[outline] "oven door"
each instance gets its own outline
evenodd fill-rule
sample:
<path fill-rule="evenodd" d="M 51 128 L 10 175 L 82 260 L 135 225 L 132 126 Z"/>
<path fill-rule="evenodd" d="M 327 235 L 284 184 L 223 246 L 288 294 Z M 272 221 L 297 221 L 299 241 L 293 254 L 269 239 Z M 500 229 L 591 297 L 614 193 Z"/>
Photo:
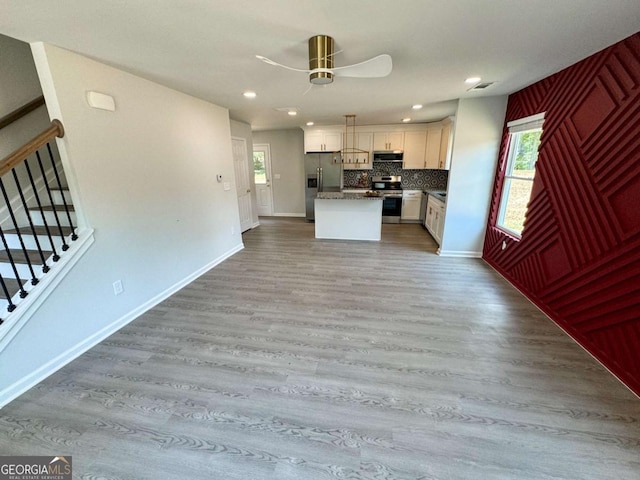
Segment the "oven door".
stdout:
<path fill-rule="evenodd" d="M 383 202 L 382 209 L 382 223 L 400 223 L 401 212 L 402 208 L 402 196 L 384 196 L 382 202 Z"/>

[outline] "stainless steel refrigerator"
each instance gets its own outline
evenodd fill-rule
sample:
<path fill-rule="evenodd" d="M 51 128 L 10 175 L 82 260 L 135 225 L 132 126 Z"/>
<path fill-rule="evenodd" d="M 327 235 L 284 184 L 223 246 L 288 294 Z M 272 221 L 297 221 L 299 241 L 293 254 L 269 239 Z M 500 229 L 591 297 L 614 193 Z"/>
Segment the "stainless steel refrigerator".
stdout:
<path fill-rule="evenodd" d="M 341 159 L 339 154 L 323 153 L 312 153 L 305 155 L 305 192 L 306 214 L 306 221 L 312 221 L 315 219 L 314 212 L 314 200 L 318 192 L 340 192 L 343 182 L 343 175 Z"/>

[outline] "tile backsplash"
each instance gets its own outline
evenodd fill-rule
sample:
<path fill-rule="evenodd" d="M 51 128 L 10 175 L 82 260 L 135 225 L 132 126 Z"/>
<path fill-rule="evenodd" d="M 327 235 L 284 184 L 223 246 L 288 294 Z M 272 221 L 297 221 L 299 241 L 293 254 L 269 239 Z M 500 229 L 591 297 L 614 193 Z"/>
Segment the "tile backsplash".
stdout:
<path fill-rule="evenodd" d="M 398 163 L 381 163 L 375 164 L 373 170 L 345 170 L 343 173 L 343 182 L 345 188 L 352 187 L 371 187 L 371 176 L 390 175 L 402 175 L 402 189 L 422 190 L 426 189 L 441 190 L 446 190 L 448 178 L 448 170 L 408 170 L 402 169 L 402 164 Z M 363 175 L 366 171 L 366 184 L 362 181 Z"/>

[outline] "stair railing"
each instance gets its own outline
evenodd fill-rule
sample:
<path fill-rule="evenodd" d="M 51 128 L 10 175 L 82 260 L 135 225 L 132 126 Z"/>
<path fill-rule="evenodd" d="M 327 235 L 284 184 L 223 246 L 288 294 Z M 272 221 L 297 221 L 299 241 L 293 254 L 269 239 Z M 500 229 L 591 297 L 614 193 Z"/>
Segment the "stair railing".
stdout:
<path fill-rule="evenodd" d="M 52 120 L 50 127 L 4 158 L 0 163 L 0 189 L 9 218 L 4 217 L 10 229 L 0 223 L 0 239 L 4 248 L 4 255 L 9 263 L 17 285 L 0 273 L 0 289 L 8 302 L 7 309 L 10 312 L 16 309 L 12 296 L 19 292 L 20 299 L 25 297 L 29 294 L 25 288 L 27 281 L 36 286 L 39 280 L 34 263 L 38 260 L 43 274 L 48 273 L 47 256 L 55 263 L 61 258 L 55 239 L 61 242 L 60 250 L 65 251 L 69 248 L 66 238 L 77 239 L 76 230 L 71 217 L 71 208 L 66 198 L 57 165 L 51 147 L 51 142 L 64 136 L 64 129 L 60 120 Z M 54 190 L 59 196 L 69 225 L 64 227 L 55 206 Z M 16 255 L 21 256 L 29 271 L 29 279 L 23 280 L 24 275 L 19 272 Z M 17 194 L 12 201 L 7 185 L 10 172 Z M 7 235 L 13 235 L 19 243 L 20 248 L 10 248 Z M 35 245 L 35 250 L 26 248 L 25 236 L 29 236 Z M 32 211 L 39 213 L 41 225 L 39 229 L 35 224 Z M 46 191 L 50 207 L 44 203 L 40 195 Z M 45 213 L 50 209 L 54 219 L 52 226 Z M 38 170 L 32 169 L 34 159 L 29 160 L 34 154 Z M 28 178 L 29 187 L 24 188 L 22 184 Z M 19 172 L 17 168 L 24 168 L 24 172 Z M 42 243 L 46 243 L 46 251 Z M 32 205 L 27 204 L 32 199 Z"/>

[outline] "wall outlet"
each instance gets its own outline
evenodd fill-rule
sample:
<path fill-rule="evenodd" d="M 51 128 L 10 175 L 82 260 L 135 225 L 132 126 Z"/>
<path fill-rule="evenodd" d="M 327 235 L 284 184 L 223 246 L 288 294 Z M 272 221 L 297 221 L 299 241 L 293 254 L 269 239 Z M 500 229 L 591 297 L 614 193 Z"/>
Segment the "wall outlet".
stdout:
<path fill-rule="evenodd" d="M 223 185 L 223 187 L 225 191 L 229 191 L 231 188 L 230 183 L 228 182 L 224 182 Z"/>
<path fill-rule="evenodd" d="M 501 249 L 504 250 L 505 250 L 507 246 L 506 241 L 503 241 L 502 244 Z"/>
<path fill-rule="evenodd" d="M 124 289 L 123 290 L 123 285 L 121 280 L 118 280 L 113 283 L 113 287 L 114 295 L 119 295 L 123 293 Z"/>

